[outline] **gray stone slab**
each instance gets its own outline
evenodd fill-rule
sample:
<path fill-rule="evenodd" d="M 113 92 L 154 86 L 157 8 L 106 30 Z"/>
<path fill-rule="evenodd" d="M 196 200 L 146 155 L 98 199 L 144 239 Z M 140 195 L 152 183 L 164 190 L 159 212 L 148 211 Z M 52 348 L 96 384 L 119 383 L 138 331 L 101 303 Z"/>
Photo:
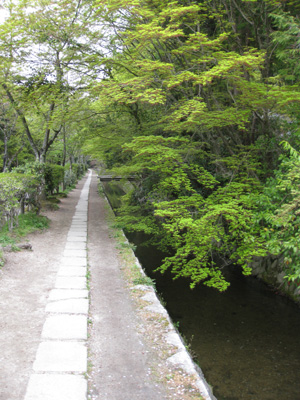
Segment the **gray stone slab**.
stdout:
<path fill-rule="evenodd" d="M 68 233 L 68 235 L 72 234 L 83 233 L 87 234 L 87 229 L 85 228 L 78 228 L 80 227 L 76 228 L 72 227 L 72 229 L 71 227 Z"/>
<path fill-rule="evenodd" d="M 65 247 L 65 249 L 70 249 L 68 250 L 75 249 L 86 250 L 87 246 L 86 242 L 69 241 L 67 241 Z"/>
<path fill-rule="evenodd" d="M 57 289 L 86 289 L 86 278 L 84 277 L 57 277 L 55 285 L 56 290 Z"/>
<path fill-rule="evenodd" d="M 79 314 L 83 314 L 87 315 L 88 314 L 89 304 L 89 300 L 85 298 L 78 298 L 73 299 L 69 299 L 56 301 L 48 303 L 46 307 L 46 312 L 55 313 Z"/>
<path fill-rule="evenodd" d="M 86 289 L 52 289 L 49 295 L 49 301 L 67 300 L 76 299 L 87 299 L 89 294 L 88 290 Z"/>
<path fill-rule="evenodd" d="M 87 347 L 82 343 L 76 342 L 48 341 L 40 343 L 37 352 L 36 359 L 33 365 L 33 370 L 36 372 L 78 372 L 83 373 L 87 371 Z"/>
<path fill-rule="evenodd" d="M 61 266 L 77 266 L 86 267 L 87 265 L 87 261 L 86 257 L 69 257 L 65 256 L 67 257 L 62 257 L 61 262 Z"/>
<path fill-rule="evenodd" d="M 87 241 L 87 237 L 85 236 L 77 236 L 73 235 L 72 237 L 72 235 L 67 238 L 67 243 L 70 242 L 79 242 L 86 243 Z"/>
<path fill-rule="evenodd" d="M 58 276 L 67 277 L 74 276 L 81 277 L 85 277 L 87 273 L 87 268 L 85 267 L 79 267 L 65 266 L 61 266 L 58 272 Z"/>
<path fill-rule="evenodd" d="M 79 375 L 55 374 L 33 374 L 30 378 L 24 400 L 86 400 L 87 396 L 87 382 L 85 378 Z"/>
<path fill-rule="evenodd" d="M 74 230 L 70 231 L 69 232 L 67 236 L 67 239 L 72 239 L 74 237 L 86 237 L 87 235 L 87 233 L 86 232 L 78 231 L 72 231 Z"/>
<path fill-rule="evenodd" d="M 87 257 L 87 251 L 83 249 L 65 249 L 63 255 L 66 257 L 83 257 L 83 258 Z"/>
<path fill-rule="evenodd" d="M 44 324 L 42 332 L 42 339 L 55 339 L 62 340 L 66 339 L 73 340 L 87 340 L 87 317 L 83 315 L 63 315 L 48 316 Z"/>

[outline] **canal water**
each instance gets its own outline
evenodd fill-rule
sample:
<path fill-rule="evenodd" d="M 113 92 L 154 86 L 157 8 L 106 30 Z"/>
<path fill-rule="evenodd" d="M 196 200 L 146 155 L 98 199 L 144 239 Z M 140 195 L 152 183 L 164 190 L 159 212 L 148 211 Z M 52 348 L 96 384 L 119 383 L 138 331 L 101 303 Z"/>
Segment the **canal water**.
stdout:
<path fill-rule="evenodd" d="M 237 268 L 229 268 L 226 273 L 231 285 L 225 293 L 200 285 L 191 291 L 188 281 L 183 279 L 173 280 L 169 273 L 162 274 L 152 272 L 162 260 L 163 254 L 156 249 L 139 246 L 140 239 L 139 235 L 130 235 L 128 239 L 137 245 L 136 254 L 148 275 L 156 281 L 157 290 L 163 299 L 169 314 L 189 346 L 192 355 L 198 363 L 218 400 L 300 400 L 300 309 L 291 301 L 277 293 L 256 278 L 244 277 Z M 118 190 L 105 187 L 106 192 L 111 201 Z"/>

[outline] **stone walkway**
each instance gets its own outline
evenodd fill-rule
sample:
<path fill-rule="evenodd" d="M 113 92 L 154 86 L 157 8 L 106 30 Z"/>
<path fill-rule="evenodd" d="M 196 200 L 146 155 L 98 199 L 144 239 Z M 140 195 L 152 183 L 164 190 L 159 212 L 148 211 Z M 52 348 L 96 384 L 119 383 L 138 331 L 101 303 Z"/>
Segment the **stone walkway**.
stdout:
<path fill-rule="evenodd" d="M 88 198 L 91 176 L 90 172 L 81 193 L 67 238 L 66 244 L 54 287 L 49 296 L 48 303 L 45 310 L 46 318 L 43 328 L 40 342 L 33 367 L 33 371 L 28 384 L 25 400 L 87 400 L 87 382 L 84 375 L 87 371 L 87 324 L 89 303 L 86 277 L 87 273 L 87 226 Z"/>

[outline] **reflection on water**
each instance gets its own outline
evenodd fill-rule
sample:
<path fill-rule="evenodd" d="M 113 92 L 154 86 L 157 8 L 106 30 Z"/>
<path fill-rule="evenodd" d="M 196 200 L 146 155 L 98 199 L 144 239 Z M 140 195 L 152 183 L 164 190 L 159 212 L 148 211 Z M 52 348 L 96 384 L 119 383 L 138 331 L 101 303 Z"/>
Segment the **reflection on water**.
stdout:
<path fill-rule="evenodd" d="M 174 281 L 168 273 L 164 275 L 151 272 L 159 265 L 162 255 L 159 251 L 139 246 L 135 253 L 150 277 L 155 278 L 157 289 L 167 304 L 166 308 L 174 322 L 179 322 L 179 329 L 184 337 L 191 342 L 191 349 L 196 356 L 207 380 L 213 388 L 214 393 L 218 400 L 300 400 L 300 310 L 296 305 L 287 299 L 274 293 L 271 289 L 255 278 L 247 278 L 234 269 L 228 270 L 231 286 L 225 293 L 220 293 L 215 290 L 201 285 L 191 291 L 188 281 L 182 279 Z M 129 239 L 137 244 L 138 236 Z"/>

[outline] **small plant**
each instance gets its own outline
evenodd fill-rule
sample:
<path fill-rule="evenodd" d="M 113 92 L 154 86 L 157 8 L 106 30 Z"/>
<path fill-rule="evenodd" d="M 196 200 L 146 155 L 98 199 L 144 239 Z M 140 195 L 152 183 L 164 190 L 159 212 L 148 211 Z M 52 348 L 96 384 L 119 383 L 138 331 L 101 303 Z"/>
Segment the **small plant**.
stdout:
<path fill-rule="evenodd" d="M 136 285 L 144 285 L 148 286 L 155 287 L 155 280 L 154 280 L 147 276 L 141 275 L 140 277 L 133 279 L 133 284 Z"/>
<path fill-rule="evenodd" d="M 119 242 L 119 243 L 116 247 L 116 248 L 121 249 L 130 249 L 134 251 L 136 248 L 136 246 L 134 244 L 126 242 Z"/>
<path fill-rule="evenodd" d="M 177 329 L 179 329 L 180 323 L 180 321 L 175 321 L 177 322 L 173 322 L 173 326 Z"/>
<path fill-rule="evenodd" d="M 5 260 L 4 255 L 2 251 L 0 251 L 0 269 L 4 266 Z"/>

